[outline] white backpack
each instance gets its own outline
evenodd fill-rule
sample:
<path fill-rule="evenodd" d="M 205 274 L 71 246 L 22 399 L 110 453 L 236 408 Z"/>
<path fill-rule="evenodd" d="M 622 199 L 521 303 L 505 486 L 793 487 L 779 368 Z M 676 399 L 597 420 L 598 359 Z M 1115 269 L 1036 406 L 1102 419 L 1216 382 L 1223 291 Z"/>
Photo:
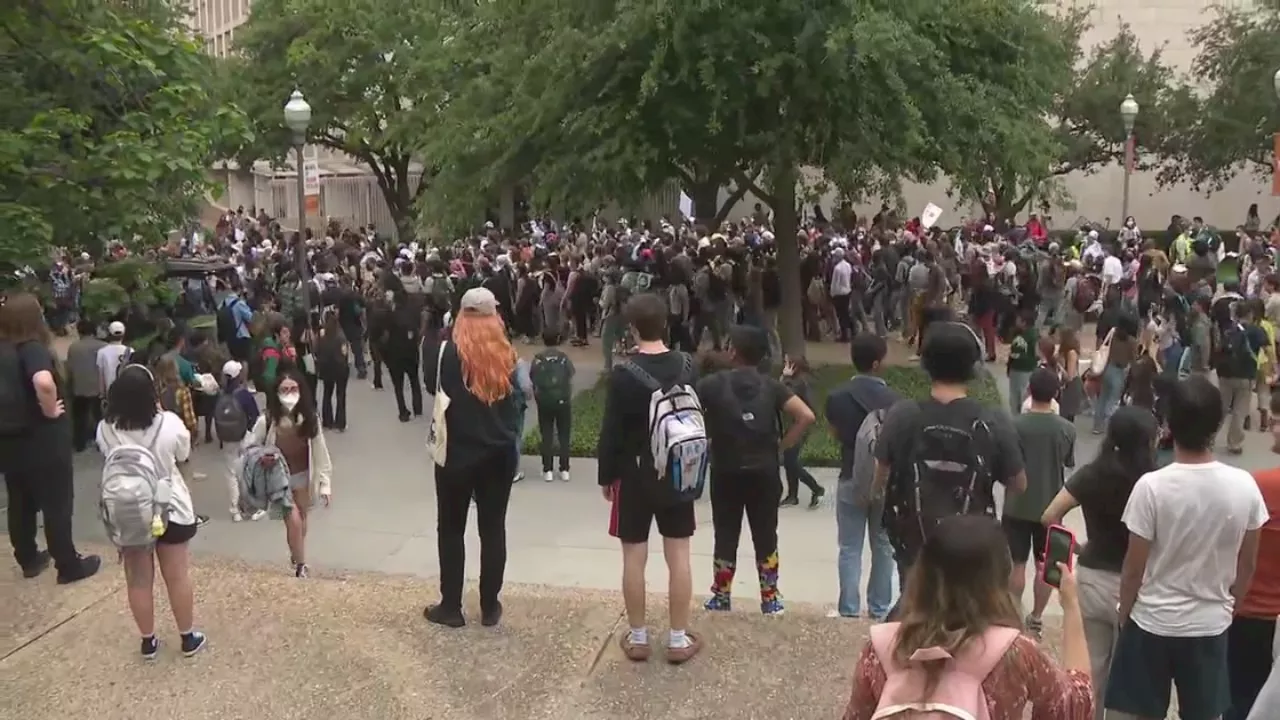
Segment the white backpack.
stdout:
<path fill-rule="evenodd" d="M 172 480 L 154 451 L 154 447 L 163 426 L 163 416 L 159 416 L 145 445 L 139 445 L 121 436 L 112 425 L 104 425 L 104 433 L 111 447 L 105 458 L 100 484 L 100 516 L 109 539 L 119 549 L 151 546 L 167 527 L 169 508 L 172 497 Z"/>
<path fill-rule="evenodd" d="M 649 429 L 652 458 L 660 483 L 669 489 L 677 501 L 687 502 L 700 498 L 704 490 L 710 462 L 709 444 L 703 407 L 693 387 L 680 381 L 689 377 L 692 369 L 692 358 L 687 354 L 683 354 L 683 368 L 677 381 L 666 388 L 648 373 L 629 360 L 622 366 L 651 391 L 649 406 Z"/>

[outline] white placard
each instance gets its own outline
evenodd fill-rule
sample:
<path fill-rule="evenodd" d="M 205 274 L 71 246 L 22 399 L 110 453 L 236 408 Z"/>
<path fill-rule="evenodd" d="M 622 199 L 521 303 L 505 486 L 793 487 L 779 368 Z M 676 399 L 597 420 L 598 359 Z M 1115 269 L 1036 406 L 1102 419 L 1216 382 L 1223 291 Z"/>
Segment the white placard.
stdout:
<path fill-rule="evenodd" d="M 940 218 L 942 214 L 942 209 L 938 206 L 932 203 L 928 203 L 921 213 L 920 217 L 922 227 L 929 230 Z"/>
<path fill-rule="evenodd" d="M 693 219 L 693 202 L 691 198 L 682 191 L 680 194 L 679 203 L 679 209 L 684 218 Z"/>
<path fill-rule="evenodd" d="M 306 196 L 319 196 L 321 193 L 321 183 L 320 168 L 318 160 L 312 159 L 304 159 L 303 167 L 304 175 L 304 191 Z"/>

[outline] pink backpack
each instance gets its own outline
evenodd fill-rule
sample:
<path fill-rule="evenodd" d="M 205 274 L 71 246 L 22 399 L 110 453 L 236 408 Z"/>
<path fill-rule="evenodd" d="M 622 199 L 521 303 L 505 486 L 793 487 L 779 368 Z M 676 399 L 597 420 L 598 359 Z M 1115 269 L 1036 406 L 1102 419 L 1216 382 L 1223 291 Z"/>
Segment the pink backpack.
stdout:
<path fill-rule="evenodd" d="M 900 665 L 893 659 L 900 623 L 884 623 L 870 628 L 871 645 L 888 677 L 872 720 L 891 718 L 899 720 L 990 720 L 986 698 L 982 683 L 998 664 L 1020 633 L 1017 629 L 993 626 L 987 629 L 981 638 L 966 645 L 955 659 L 943 648 L 923 648 L 916 651 L 905 665 Z M 935 689 L 928 698 L 924 698 L 926 675 L 920 664 L 932 660 L 947 660 L 946 665 Z"/>

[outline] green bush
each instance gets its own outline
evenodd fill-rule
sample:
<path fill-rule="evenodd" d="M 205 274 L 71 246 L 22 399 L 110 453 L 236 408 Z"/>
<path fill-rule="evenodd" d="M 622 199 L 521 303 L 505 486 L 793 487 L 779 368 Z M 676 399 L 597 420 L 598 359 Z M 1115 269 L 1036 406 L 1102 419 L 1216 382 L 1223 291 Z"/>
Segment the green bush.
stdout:
<path fill-rule="evenodd" d="M 839 467 L 840 446 L 832 436 L 822 412 L 827 394 L 856 373 L 851 365 L 829 365 L 816 368 L 811 381 L 811 390 L 817 422 L 810 432 L 802 452 L 802 460 L 807 467 Z M 607 376 L 602 376 L 595 386 L 581 392 L 574 398 L 571 440 L 571 455 L 575 457 L 595 457 L 603 415 Z M 892 366 L 886 368 L 882 376 L 888 385 L 906 398 L 921 399 L 928 397 L 930 384 L 926 375 L 918 366 Z M 970 390 L 971 396 L 985 404 L 998 407 L 1002 401 L 995 382 L 988 374 L 972 383 Z M 524 440 L 523 453 L 531 455 L 540 455 L 540 435 L 537 427 L 533 427 Z"/>

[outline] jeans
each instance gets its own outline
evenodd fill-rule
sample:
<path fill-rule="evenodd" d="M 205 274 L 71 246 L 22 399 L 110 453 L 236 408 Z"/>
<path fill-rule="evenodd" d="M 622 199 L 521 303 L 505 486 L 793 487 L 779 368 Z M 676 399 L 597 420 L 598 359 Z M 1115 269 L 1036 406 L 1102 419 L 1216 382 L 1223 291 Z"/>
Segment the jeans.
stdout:
<path fill-rule="evenodd" d="M 1093 430 L 1097 435 L 1105 432 L 1107 422 L 1120 404 L 1126 369 L 1108 363 L 1101 375 L 1100 389 L 1093 417 Z"/>
<path fill-rule="evenodd" d="M 837 609 L 841 616 L 856 617 L 861 613 L 861 579 L 863 543 L 866 536 L 870 535 L 871 565 L 867 592 L 868 610 L 871 618 L 882 619 L 888 614 L 893 596 L 893 555 L 887 533 L 881 525 L 883 506 L 878 503 L 863 508 L 855 499 L 855 482 L 842 480 L 837 489 L 836 519 L 839 550 L 838 563 L 839 595 Z"/>
<path fill-rule="evenodd" d="M 1032 373 L 1028 371 L 1008 370 L 1009 397 L 1009 401 L 1011 413 L 1015 416 L 1021 414 L 1023 402 L 1027 395 L 1029 383 Z"/>
<path fill-rule="evenodd" d="M 363 329 L 357 325 L 343 327 L 343 332 L 352 351 L 355 368 L 359 376 L 363 377 L 367 371 L 363 333 Z"/>
<path fill-rule="evenodd" d="M 322 400 L 322 427 L 345 430 L 347 425 L 346 409 L 347 401 L 347 387 L 350 378 L 346 375 L 341 375 L 335 378 L 322 380 L 323 395 Z"/>
<path fill-rule="evenodd" d="M 885 302 L 888 294 L 888 290 L 882 289 L 873 296 L 871 311 L 871 322 L 874 326 L 875 333 L 881 337 L 886 337 L 888 330 Z"/>
<path fill-rule="evenodd" d="M 437 537 L 440 578 L 441 606 L 451 610 L 461 610 L 465 571 L 465 533 L 470 505 L 475 499 L 480 547 L 479 590 L 481 609 L 489 609 L 495 605 L 503 585 L 507 555 L 505 523 L 515 467 L 513 454 L 505 447 L 491 448 L 478 458 L 473 455 L 467 457 L 470 462 L 463 466 L 435 466 L 435 484 L 438 513 Z"/>
<path fill-rule="evenodd" d="M 1103 720 L 1105 710 L 1104 703 L 1106 687 L 1110 674 L 1111 663 L 1115 644 L 1119 630 L 1118 610 L 1120 577 L 1118 573 L 1081 567 L 1077 571 L 1079 604 L 1090 662 L 1095 702 L 1095 720 Z"/>
<path fill-rule="evenodd" d="M 787 482 L 787 497 L 797 497 L 799 484 L 802 483 L 815 494 L 822 492 L 821 486 L 812 475 L 802 465 L 800 456 L 803 446 L 803 441 L 795 446 L 784 451 L 782 456 L 783 467 Z"/>
<path fill-rule="evenodd" d="M 542 470 L 547 473 L 553 470 L 553 452 L 558 445 L 559 453 L 559 470 L 568 472 L 569 466 L 572 415 L 570 403 L 566 401 L 555 405 L 541 403 L 537 404 L 537 414 L 541 443 Z"/>

